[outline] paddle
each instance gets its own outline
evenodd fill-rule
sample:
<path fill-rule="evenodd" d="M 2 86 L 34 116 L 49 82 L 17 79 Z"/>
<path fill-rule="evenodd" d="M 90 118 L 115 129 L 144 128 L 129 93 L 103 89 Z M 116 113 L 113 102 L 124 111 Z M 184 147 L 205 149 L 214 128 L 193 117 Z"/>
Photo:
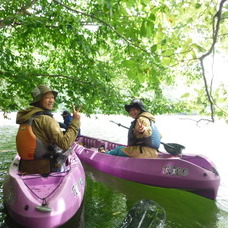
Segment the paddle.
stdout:
<path fill-rule="evenodd" d="M 181 154 L 183 149 L 185 149 L 185 146 L 181 145 L 182 144 L 172 143 L 168 143 L 160 142 L 164 147 L 166 151 L 170 154 L 176 156 L 174 155 L 178 155 Z"/>
<path fill-rule="evenodd" d="M 161 142 L 161 143 L 164 147 L 166 151 L 170 154 L 175 156 L 181 154 L 183 149 L 185 149 L 185 147 L 183 145 L 175 143 L 167 143 Z M 119 123 L 117 123 L 115 122 L 111 120 L 109 121 L 115 124 L 124 128 L 129 129 L 129 128 Z"/>

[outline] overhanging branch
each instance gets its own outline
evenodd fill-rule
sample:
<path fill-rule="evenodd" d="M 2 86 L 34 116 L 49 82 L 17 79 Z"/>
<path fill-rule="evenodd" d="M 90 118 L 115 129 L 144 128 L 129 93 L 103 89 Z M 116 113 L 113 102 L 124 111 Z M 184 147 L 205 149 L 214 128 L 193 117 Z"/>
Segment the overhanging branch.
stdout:
<path fill-rule="evenodd" d="M 204 63 L 204 59 L 212 53 L 215 47 L 217 41 L 220 25 L 223 6 L 224 4 L 227 0 L 221 0 L 220 5 L 219 3 L 219 8 L 217 12 L 214 16 L 213 18 L 212 37 L 212 44 L 209 50 L 199 58 L 202 70 L 202 72 L 204 83 L 206 95 L 208 99 L 210 105 L 211 115 L 211 121 L 214 122 L 214 104 L 212 94 L 210 90 L 209 89 L 205 71 Z"/>
<path fill-rule="evenodd" d="M 108 23 L 101 19 L 91 14 L 88 14 L 75 9 L 73 9 L 70 7 L 64 4 L 63 4 L 56 0 L 52 0 L 55 2 L 65 8 L 69 10 L 78 14 L 86 16 L 91 18 L 106 26 L 116 33 L 117 35 L 118 36 L 132 46 L 133 46 L 138 49 L 150 55 L 156 55 L 154 54 L 149 52 L 138 45 L 132 42 L 125 37 L 121 34 L 112 26 Z"/>
<path fill-rule="evenodd" d="M 33 0 L 29 2 L 18 10 L 17 13 L 18 14 L 27 15 L 31 15 L 27 10 L 39 0 Z M 9 23 L 8 21 L 6 24 L 4 20 L 0 20 L 0 28 L 5 28 L 3 27 L 9 26 Z M 16 23 L 13 17 L 12 19 L 10 18 L 11 23 L 10 24 L 11 25 L 17 23 L 17 21 Z"/>

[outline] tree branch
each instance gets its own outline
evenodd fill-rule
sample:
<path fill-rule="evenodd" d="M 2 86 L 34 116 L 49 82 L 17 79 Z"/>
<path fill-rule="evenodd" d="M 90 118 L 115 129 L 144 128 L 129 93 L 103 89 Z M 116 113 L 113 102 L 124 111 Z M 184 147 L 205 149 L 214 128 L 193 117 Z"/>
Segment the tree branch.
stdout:
<path fill-rule="evenodd" d="M 18 13 L 26 15 L 32 15 L 26 10 L 29 8 L 37 2 L 39 0 L 32 0 L 32 1 L 25 5 L 26 6 L 21 7 L 21 8 Z"/>
<path fill-rule="evenodd" d="M 63 4 L 56 0 L 53 0 L 53 1 L 67 9 L 78 14 L 80 14 L 91 18 L 94 19 L 102 24 L 106 26 L 116 33 L 117 35 L 118 36 L 132 46 L 133 46 L 138 49 L 139 49 L 144 52 L 150 55 L 156 55 L 154 54 L 149 52 L 138 45 L 132 42 L 126 38 L 121 34 L 113 27 L 108 23 L 101 19 L 91 14 L 88 14 L 75 9 L 73 9 Z"/>
<path fill-rule="evenodd" d="M 15 14 L 30 15 L 32 15 L 26 10 L 29 8 L 37 2 L 39 0 L 32 0 L 32 1 L 28 3 L 19 9 Z M 5 27 L 10 25 L 8 23 L 6 24 L 5 25 L 4 20 L 0 20 L 0 28 L 4 28 Z M 12 18 L 12 20 L 11 24 L 14 24 L 15 23 L 14 18 Z"/>
<path fill-rule="evenodd" d="M 209 50 L 199 58 L 202 70 L 202 72 L 205 88 L 206 95 L 208 99 L 210 105 L 211 115 L 211 121 L 214 122 L 214 105 L 213 98 L 211 92 L 212 91 L 209 91 L 206 75 L 204 65 L 204 59 L 212 53 L 215 47 L 217 41 L 219 29 L 220 27 L 221 16 L 224 3 L 228 0 L 221 0 L 220 5 L 219 3 L 219 8 L 216 14 L 214 15 L 213 20 L 212 40 L 213 41 L 211 46 Z"/>

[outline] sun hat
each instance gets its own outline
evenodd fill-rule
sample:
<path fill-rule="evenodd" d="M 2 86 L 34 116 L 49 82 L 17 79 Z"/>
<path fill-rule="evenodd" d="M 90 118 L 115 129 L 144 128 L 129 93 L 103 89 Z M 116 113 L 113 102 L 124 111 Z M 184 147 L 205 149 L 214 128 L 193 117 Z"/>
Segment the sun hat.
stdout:
<path fill-rule="evenodd" d="M 44 94 L 46 94 L 48 92 L 52 92 L 54 94 L 54 98 L 56 98 L 58 93 L 47 86 L 45 85 L 39 85 L 39 86 L 33 89 L 32 93 L 33 101 L 29 104 L 32 105 L 33 105 L 41 100 Z"/>
<path fill-rule="evenodd" d="M 140 109 L 144 112 L 146 112 L 146 108 L 145 110 L 144 105 L 140 99 L 133 99 L 129 105 L 125 105 L 125 109 L 128 113 L 129 112 L 131 108 L 135 108 Z"/>

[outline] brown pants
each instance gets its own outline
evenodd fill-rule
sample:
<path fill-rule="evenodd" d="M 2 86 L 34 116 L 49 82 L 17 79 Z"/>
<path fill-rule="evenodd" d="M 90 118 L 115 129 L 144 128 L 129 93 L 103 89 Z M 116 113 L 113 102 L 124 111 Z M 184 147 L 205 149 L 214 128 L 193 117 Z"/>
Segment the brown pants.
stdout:
<path fill-rule="evenodd" d="M 25 160 L 21 159 L 19 164 L 19 168 L 20 172 L 24 173 L 25 174 L 49 174 L 51 171 L 50 165 L 50 161 L 46 159 L 38 160 Z"/>

